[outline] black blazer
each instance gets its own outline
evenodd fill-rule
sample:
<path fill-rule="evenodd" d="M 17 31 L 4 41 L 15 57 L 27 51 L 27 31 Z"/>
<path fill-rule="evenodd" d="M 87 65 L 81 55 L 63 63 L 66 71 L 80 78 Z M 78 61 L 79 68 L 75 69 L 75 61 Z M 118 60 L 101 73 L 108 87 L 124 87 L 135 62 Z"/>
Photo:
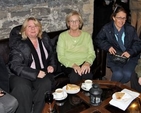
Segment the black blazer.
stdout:
<path fill-rule="evenodd" d="M 22 38 L 20 34 L 18 34 L 16 35 L 17 30 L 16 32 L 12 34 L 11 32 L 10 37 L 10 41 L 9 43 L 11 51 L 10 51 L 8 67 L 9 67 L 9 73 L 10 75 L 14 75 L 18 76 L 31 80 L 35 80 L 39 72 L 39 70 L 30 68 L 31 62 L 32 64 L 32 59 L 31 50 L 29 46 L 27 44 L 25 40 L 21 40 L 21 38 Z M 45 47 L 48 52 L 48 58 L 46 63 L 48 64 L 46 65 L 49 65 L 53 66 L 56 71 L 56 64 L 57 60 L 55 56 L 55 51 L 54 51 L 49 37 L 46 32 L 43 32 L 42 37 L 42 39 L 41 39 Z"/>
<path fill-rule="evenodd" d="M 110 47 L 112 47 L 117 51 L 121 51 L 120 47 L 117 41 L 115 36 L 114 31 L 113 21 L 109 23 L 104 26 L 103 27 L 96 37 L 95 40 L 95 45 L 96 45 L 100 48 L 104 50 L 108 53 L 107 56 L 107 65 L 110 65 L 112 62 L 113 64 L 112 57 L 109 53 L 108 51 Z M 126 50 L 131 56 L 130 55 L 130 59 L 129 61 L 137 63 L 139 56 L 139 55 L 141 51 L 141 41 L 138 37 L 136 31 L 134 27 L 127 23 L 125 23 L 124 28 L 125 28 L 125 32 L 124 45 L 126 49 Z"/>

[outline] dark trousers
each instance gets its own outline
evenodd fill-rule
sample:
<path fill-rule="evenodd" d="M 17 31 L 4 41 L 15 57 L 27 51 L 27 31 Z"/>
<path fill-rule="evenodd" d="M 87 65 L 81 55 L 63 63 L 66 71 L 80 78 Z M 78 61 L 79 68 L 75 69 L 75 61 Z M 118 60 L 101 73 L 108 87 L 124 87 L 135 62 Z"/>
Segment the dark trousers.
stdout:
<path fill-rule="evenodd" d="M 63 66 L 63 69 L 66 75 L 68 75 L 69 79 L 70 79 L 70 83 L 76 83 L 80 81 L 81 80 L 92 79 L 93 78 L 93 74 L 92 73 L 82 74 L 81 76 L 77 73 L 75 72 L 73 68 L 67 68 Z"/>
<path fill-rule="evenodd" d="M 131 81 L 130 79 L 131 83 L 131 88 L 141 93 L 141 86 L 138 82 L 138 77 L 136 73 L 134 72 L 131 77 Z"/>
<path fill-rule="evenodd" d="M 15 76 L 11 76 L 10 78 L 10 82 L 11 94 L 15 97 L 16 97 L 19 103 L 19 106 L 16 113 L 31 113 L 31 112 L 33 108 L 33 113 L 41 113 L 45 103 L 45 92 L 47 91 L 51 91 L 52 87 L 52 81 L 49 76 L 50 75 L 48 75 L 43 78 L 38 78 L 34 81 L 32 81 L 25 79 L 21 77 Z"/>
<path fill-rule="evenodd" d="M 127 62 L 128 63 L 121 65 L 123 64 L 120 65 L 114 64 L 110 66 L 110 68 L 112 71 L 112 76 L 111 80 L 113 81 L 117 81 L 122 83 L 126 83 L 130 81 L 130 78 L 134 71 L 136 64 L 136 62 L 129 62 L 131 61 Z"/>

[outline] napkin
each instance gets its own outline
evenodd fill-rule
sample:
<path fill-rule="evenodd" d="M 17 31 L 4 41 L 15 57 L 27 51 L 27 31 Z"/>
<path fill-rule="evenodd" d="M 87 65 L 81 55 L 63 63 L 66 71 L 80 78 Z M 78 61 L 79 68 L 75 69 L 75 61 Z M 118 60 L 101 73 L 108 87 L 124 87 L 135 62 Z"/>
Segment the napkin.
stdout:
<path fill-rule="evenodd" d="M 115 98 L 115 94 L 113 94 L 111 101 L 109 103 L 114 106 L 124 111 L 126 110 L 126 109 L 133 100 L 140 95 L 139 93 L 132 91 L 128 89 L 124 89 L 120 92 L 124 92 L 125 94 L 121 99 L 117 99 Z"/>

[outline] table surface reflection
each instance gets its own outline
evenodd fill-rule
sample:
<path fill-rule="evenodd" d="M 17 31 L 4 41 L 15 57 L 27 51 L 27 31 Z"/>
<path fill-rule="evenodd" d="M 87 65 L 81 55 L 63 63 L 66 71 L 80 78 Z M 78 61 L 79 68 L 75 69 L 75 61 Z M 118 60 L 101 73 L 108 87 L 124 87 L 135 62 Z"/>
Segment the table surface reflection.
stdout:
<path fill-rule="evenodd" d="M 68 95 L 68 97 L 64 100 L 62 102 L 54 101 L 53 105 L 52 105 L 56 110 L 57 113 L 141 113 L 141 95 L 133 101 L 132 102 L 125 111 L 120 110 L 120 109 L 113 106 L 109 104 L 109 102 L 112 98 L 113 93 L 120 91 L 125 88 L 132 90 L 131 88 L 118 82 L 109 81 L 105 80 L 93 80 L 93 83 L 96 83 L 100 85 L 100 88 L 102 88 L 103 92 L 101 96 L 102 102 L 99 106 L 92 106 L 90 103 L 90 101 L 89 92 L 87 92 L 81 89 L 79 93 L 75 94 L 76 95 L 83 101 L 80 104 L 72 106 L 74 105 L 70 104 L 70 99 L 72 95 Z M 42 113 L 46 113 L 47 111 L 47 106 L 46 104 Z M 82 81 L 77 84 L 80 86 L 85 81 Z"/>

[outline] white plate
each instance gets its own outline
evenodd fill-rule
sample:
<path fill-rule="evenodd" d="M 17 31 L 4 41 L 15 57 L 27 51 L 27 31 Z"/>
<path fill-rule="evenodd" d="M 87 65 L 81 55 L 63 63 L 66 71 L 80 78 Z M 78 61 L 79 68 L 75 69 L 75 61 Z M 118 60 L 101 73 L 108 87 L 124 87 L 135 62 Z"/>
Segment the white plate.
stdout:
<path fill-rule="evenodd" d="M 112 94 L 112 98 L 115 100 L 120 101 L 127 101 L 131 98 L 132 98 L 129 94 L 124 92 L 125 93 L 123 97 L 121 99 L 117 99 L 114 92 L 113 96 Z"/>
<path fill-rule="evenodd" d="M 66 90 L 66 86 L 64 86 L 63 89 L 65 91 L 69 94 L 75 94 L 79 92 L 80 90 L 80 88 L 76 90 Z"/>
<path fill-rule="evenodd" d="M 85 83 L 82 83 L 81 88 L 86 91 L 88 91 L 92 88 L 90 87 L 91 88 L 86 88 L 85 85 Z"/>
<path fill-rule="evenodd" d="M 64 94 L 63 97 L 59 98 L 56 97 L 55 92 L 53 94 L 53 98 L 56 100 L 65 100 L 63 99 L 67 98 L 67 94 L 64 90 Z"/>

